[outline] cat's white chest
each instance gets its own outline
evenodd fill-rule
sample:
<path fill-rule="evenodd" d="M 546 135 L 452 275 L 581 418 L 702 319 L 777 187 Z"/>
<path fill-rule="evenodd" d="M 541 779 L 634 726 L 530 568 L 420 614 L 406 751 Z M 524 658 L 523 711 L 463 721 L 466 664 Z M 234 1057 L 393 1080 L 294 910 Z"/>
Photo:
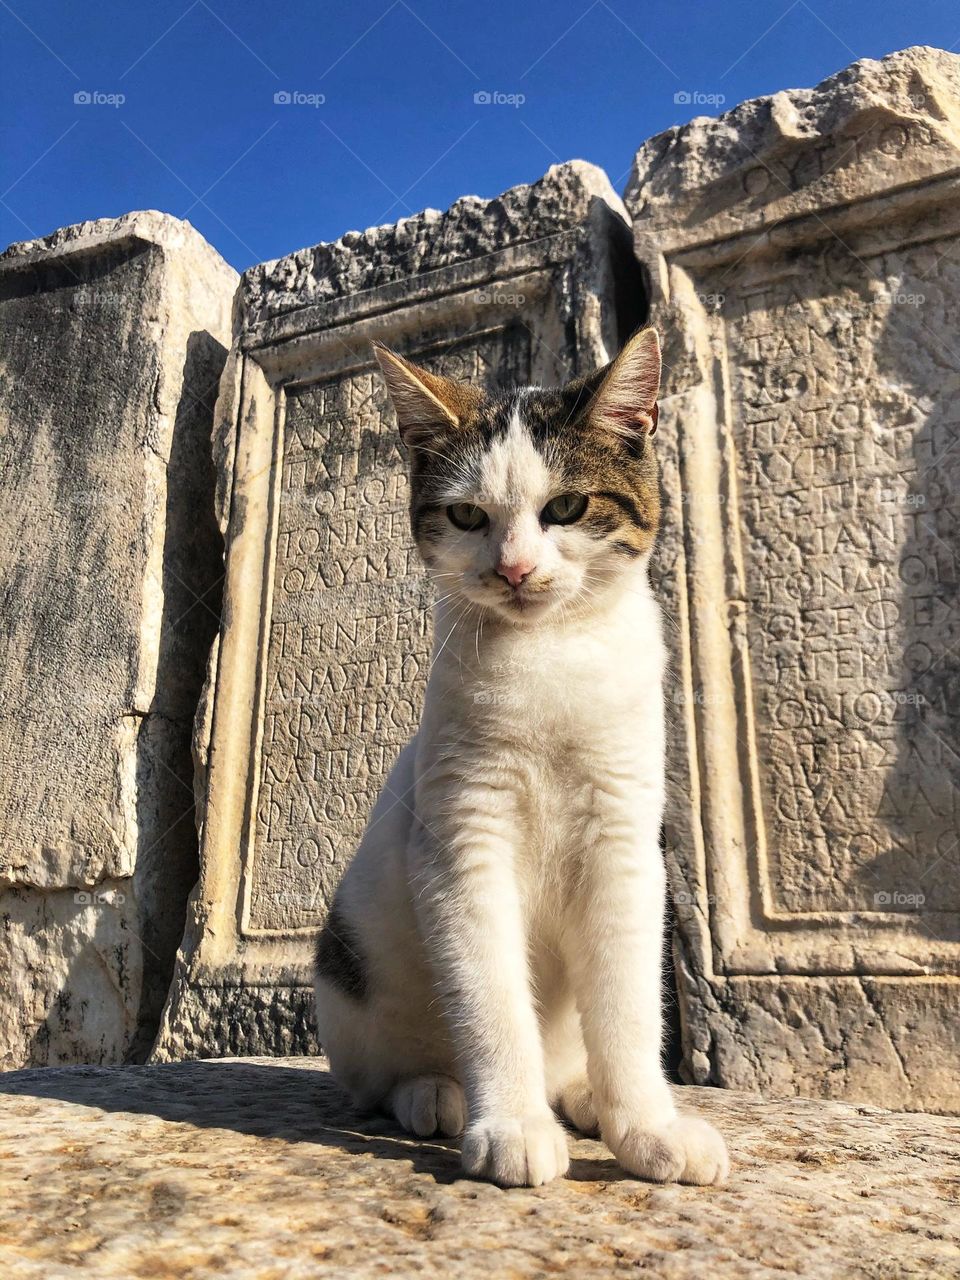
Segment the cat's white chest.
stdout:
<path fill-rule="evenodd" d="M 585 739 L 609 740 L 637 729 L 646 719 L 660 717 L 664 658 L 659 611 L 649 591 L 625 593 L 617 608 L 591 626 L 538 629 L 499 637 L 468 682 L 474 693 L 474 705 L 498 709 L 502 729 L 522 735 L 528 731 L 541 734 L 543 748 L 548 752 L 554 739 L 559 750 Z M 485 717 L 487 726 L 495 728 L 497 716 Z"/>
<path fill-rule="evenodd" d="M 553 874 L 570 873 L 570 860 L 579 857 L 614 806 L 620 811 L 617 821 L 629 824 L 632 813 L 658 802 L 663 780 L 663 647 L 658 609 L 647 591 L 625 593 L 621 605 L 591 627 L 558 627 L 503 632 L 479 648 L 465 643 L 434 669 L 424 715 L 422 768 L 428 771 L 434 758 L 445 768 L 452 763 L 465 783 L 481 778 L 493 781 L 483 792 L 483 802 L 517 814 L 519 852 L 527 873 L 545 887 Z"/>

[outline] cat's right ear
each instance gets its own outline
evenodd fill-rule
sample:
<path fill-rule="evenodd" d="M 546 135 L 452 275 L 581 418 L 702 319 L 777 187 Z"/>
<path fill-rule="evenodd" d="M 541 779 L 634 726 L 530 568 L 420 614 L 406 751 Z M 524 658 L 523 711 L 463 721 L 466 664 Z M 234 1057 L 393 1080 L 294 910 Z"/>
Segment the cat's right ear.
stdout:
<path fill-rule="evenodd" d="M 643 435 L 652 435 L 656 430 L 658 419 L 657 399 L 661 380 L 661 355 L 658 335 L 655 329 L 648 326 L 634 333 L 621 351 L 603 372 L 603 377 L 590 405 L 590 417 L 594 425 L 608 434 L 626 440 Z"/>
<path fill-rule="evenodd" d="M 396 411 L 402 441 L 409 447 L 426 446 L 441 433 L 458 428 L 477 408 L 483 396 L 477 388 L 436 375 L 407 360 L 381 343 L 373 342 L 373 349 L 386 383 L 390 397 Z"/>

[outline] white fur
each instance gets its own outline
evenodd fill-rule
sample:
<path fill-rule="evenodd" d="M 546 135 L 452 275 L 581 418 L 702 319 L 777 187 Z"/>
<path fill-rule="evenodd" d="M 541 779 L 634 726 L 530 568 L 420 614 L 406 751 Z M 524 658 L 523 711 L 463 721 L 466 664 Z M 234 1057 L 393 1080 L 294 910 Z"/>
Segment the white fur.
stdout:
<path fill-rule="evenodd" d="M 629 560 L 574 526 L 541 528 L 538 512 L 557 491 L 557 480 L 523 428 L 521 392 L 507 435 L 466 472 L 449 500 L 482 504 L 491 522 L 483 534 L 452 529 L 436 551 L 435 573 L 443 600 L 436 610 L 434 659 L 419 733 L 400 756 L 337 896 L 338 909 L 349 923 L 368 972 L 368 995 L 358 1002 L 319 978 L 316 991 L 320 1037 L 336 1076 L 363 1106 L 387 1106 L 413 1133 L 455 1133 L 465 1119 L 464 1169 L 506 1184 L 540 1184 L 566 1171 L 567 1141 L 551 1107 L 585 1132 L 597 1127 L 625 1169 L 659 1181 L 715 1182 L 728 1171 L 724 1142 L 706 1122 L 678 1115 L 661 1067 L 661 958 L 665 881 L 659 839 L 664 794 L 663 647 L 658 607 L 648 584 L 646 559 Z M 514 554 L 535 563 L 520 600 L 495 572 L 497 563 Z"/>

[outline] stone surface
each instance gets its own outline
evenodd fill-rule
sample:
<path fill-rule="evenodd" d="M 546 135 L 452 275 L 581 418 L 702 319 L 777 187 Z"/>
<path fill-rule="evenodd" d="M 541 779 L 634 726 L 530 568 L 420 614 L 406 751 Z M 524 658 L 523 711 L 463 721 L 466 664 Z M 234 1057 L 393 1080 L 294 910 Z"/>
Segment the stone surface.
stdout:
<path fill-rule="evenodd" d="M 432 211 L 251 269 L 241 278 L 232 350 L 218 402 L 217 450 L 221 524 L 227 544 L 224 624 L 197 729 L 198 787 L 204 814 L 200 879 L 156 1055 L 160 1058 L 263 1052 L 317 1051 L 310 1023 L 309 973 L 313 939 L 392 761 L 416 728 L 430 650 L 430 593 L 408 531 L 407 483 L 394 421 L 369 343 L 376 338 L 451 376 L 487 384 L 563 380 L 602 364 L 640 319 L 643 292 L 622 208 L 601 171 L 577 162 L 553 168 L 540 182 L 489 201 L 466 197 L 443 214 Z"/>
<path fill-rule="evenodd" d="M 675 619 L 669 857 L 674 895 L 686 1078 L 698 1083 L 863 1099 L 908 1109 L 958 1110 L 960 1032 L 960 736 L 960 601 L 958 593 L 960 343 L 957 336 L 960 134 L 960 58 L 937 50 L 914 49 L 852 66 L 817 87 L 742 104 L 718 120 L 699 119 L 651 140 L 640 150 L 626 198 L 652 287 L 652 317 L 666 335 L 661 440 L 668 519 L 658 561 L 667 609 Z"/>
<path fill-rule="evenodd" d="M 602 1143 L 572 1138 L 570 1177 L 541 1188 L 505 1191 L 461 1176 L 456 1143 L 413 1140 L 384 1120 L 353 1116 L 317 1060 L 245 1059 L 135 1067 L 38 1069 L 0 1076 L 0 1267 L 18 1280 L 50 1276 L 239 1278 L 266 1280 L 321 1276 L 583 1277 L 645 1274 L 672 1280 L 739 1280 L 788 1275 L 886 1280 L 960 1274 L 960 1123 L 952 1119 L 901 1114 L 840 1103 L 799 1100 L 772 1103 L 731 1091 L 689 1088 L 678 1091 L 724 1131 L 734 1159 L 728 1185 L 708 1188 L 650 1185 L 623 1175 Z"/>
<path fill-rule="evenodd" d="M 191 809 L 190 729 L 211 636 L 216 631 L 221 571 L 208 445 L 216 386 L 229 338 L 230 304 L 237 276 L 187 223 L 150 211 L 64 228 L 49 238 L 11 246 L 0 258 L 0 825 L 0 1066 L 145 1057 L 156 1030 L 198 861 Z"/>

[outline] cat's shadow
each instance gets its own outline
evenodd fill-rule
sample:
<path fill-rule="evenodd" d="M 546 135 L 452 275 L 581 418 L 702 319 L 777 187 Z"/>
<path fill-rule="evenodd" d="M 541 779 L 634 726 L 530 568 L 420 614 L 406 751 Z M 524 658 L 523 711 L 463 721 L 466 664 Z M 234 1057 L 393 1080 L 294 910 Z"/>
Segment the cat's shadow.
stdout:
<path fill-rule="evenodd" d="M 0 1074 L 0 1099 L 5 1095 L 59 1100 L 113 1114 L 145 1115 L 202 1129 L 218 1128 L 268 1139 L 336 1148 L 347 1153 L 408 1162 L 416 1172 L 429 1175 L 436 1183 L 449 1184 L 463 1179 L 457 1141 L 412 1138 L 385 1115 L 359 1115 L 327 1073 L 318 1067 L 285 1065 L 282 1059 L 268 1063 L 231 1059 L 116 1067 L 80 1066 L 30 1069 Z M 603 1159 L 600 1144 L 583 1142 L 587 1152 L 573 1150 L 569 1178 L 579 1182 L 616 1181 L 626 1177 L 610 1155 Z M 579 1144 L 577 1135 L 571 1134 L 571 1142 Z"/>

